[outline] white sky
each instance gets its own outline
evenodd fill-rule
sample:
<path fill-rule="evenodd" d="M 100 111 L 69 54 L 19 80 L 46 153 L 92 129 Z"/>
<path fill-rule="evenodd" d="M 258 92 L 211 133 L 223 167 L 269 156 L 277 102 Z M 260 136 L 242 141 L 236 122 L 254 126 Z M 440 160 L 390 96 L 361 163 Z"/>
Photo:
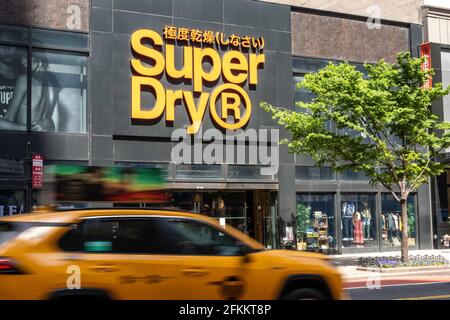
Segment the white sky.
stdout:
<path fill-rule="evenodd" d="M 450 10 L 450 0 L 424 0 L 424 4 L 427 5 L 442 7 L 449 8 Z"/>

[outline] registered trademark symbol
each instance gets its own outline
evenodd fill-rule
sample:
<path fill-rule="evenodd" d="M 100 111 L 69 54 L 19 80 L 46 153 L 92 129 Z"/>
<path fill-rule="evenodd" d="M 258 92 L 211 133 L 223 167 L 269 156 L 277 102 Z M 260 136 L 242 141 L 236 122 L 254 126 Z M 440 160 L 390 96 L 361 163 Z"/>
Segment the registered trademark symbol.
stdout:
<path fill-rule="evenodd" d="M 251 113 L 251 102 L 246 92 L 242 88 L 235 84 L 227 83 L 228 84 L 223 84 L 216 88 L 211 95 L 210 106 L 210 112 L 213 119 L 219 126 L 231 130 L 236 130 L 245 126 L 249 121 Z M 233 123 L 225 122 L 229 111 L 232 111 L 235 119 L 240 121 Z M 219 96 L 221 97 L 222 105 L 221 116 L 217 113 L 216 103 Z M 240 106 L 242 101 L 244 105 L 245 113 L 243 117 L 241 117 Z M 231 104 L 229 99 L 232 99 Z"/>

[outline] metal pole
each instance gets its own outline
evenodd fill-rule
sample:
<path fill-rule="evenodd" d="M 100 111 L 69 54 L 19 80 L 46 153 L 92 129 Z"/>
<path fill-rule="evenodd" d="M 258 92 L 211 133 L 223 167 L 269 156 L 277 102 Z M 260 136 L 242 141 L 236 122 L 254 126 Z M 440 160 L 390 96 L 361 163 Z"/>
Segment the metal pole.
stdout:
<path fill-rule="evenodd" d="M 32 60 L 31 31 L 31 27 L 28 27 L 28 37 L 27 60 L 27 109 L 27 140 L 26 163 L 26 177 L 27 185 L 25 207 L 25 212 L 31 212 L 32 204 L 32 163 L 31 140 L 31 119 L 32 89 Z"/>

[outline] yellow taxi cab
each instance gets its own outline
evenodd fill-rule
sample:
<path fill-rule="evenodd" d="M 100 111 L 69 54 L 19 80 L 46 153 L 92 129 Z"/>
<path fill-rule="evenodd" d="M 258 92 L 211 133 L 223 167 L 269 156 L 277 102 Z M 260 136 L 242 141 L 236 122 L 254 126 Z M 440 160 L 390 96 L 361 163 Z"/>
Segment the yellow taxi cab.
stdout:
<path fill-rule="evenodd" d="M 103 299 L 140 299 L 187 300 L 238 299 L 255 300 L 278 299 L 344 299 L 341 276 L 328 257 L 318 254 L 284 250 L 267 250 L 259 243 L 228 225 L 224 227 L 209 217 L 174 210 L 109 208 L 105 209 L 89 209 L 17 215 L 0 219 L 0 299 L 59 299 L 78 298 Z"/>

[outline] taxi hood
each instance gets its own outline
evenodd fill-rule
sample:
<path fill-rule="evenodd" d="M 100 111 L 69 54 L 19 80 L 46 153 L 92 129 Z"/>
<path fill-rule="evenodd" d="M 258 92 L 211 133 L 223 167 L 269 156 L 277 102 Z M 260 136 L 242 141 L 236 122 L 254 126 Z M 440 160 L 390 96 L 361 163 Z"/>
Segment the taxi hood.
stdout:
<path fill-rule="evenodd" d="M 272 256 L 275 256 L 281 259 L 297 259 L 301 258 L 306 259 L 315 259 L 327 261 L 333 260 L 328 256 L 323 254 L 303 251 L 287 250 L 268 250 L 270 251 L 266 251 Z"/>

